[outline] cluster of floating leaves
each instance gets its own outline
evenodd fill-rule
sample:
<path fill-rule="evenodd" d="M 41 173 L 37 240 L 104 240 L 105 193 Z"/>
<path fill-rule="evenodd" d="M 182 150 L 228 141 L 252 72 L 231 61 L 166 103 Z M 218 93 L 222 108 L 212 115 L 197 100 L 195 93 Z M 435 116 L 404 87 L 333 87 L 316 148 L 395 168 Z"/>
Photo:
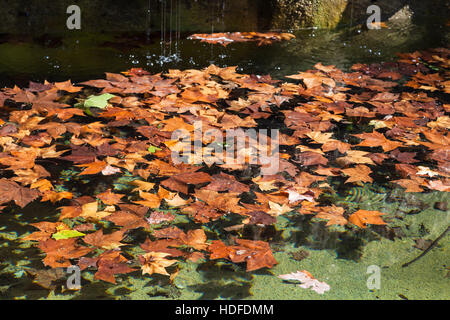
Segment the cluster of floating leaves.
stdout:
<path fill-rule="evenodd" d="M 240 224 L 223 229 L 231 232 L 247 224 L 263 226 L 273 225 L 281 214 L 310 215 L 327 222 L 327 226 L 338 225 L 348 230 L 387 223 L 381 211 L 353 210 L 321 200 L 320 196 L 328 192 L 337 181 L 348 186 L 374 181 L 401 186 L 408 192 L 450 191 L 449 142 L 449 105 L 445 101 L 449 92 L 449 49 L 437 49 L 429 52 L 401 54 L 398 62 L 353 66 L 352 72 L 344 72 L 333 66 L 315 65 L 315 69 L 288 76 L 289 81 L 274 80 L 269 76 L 238 74 L 235 67 L 220 68 L 212 65 L 202 70 L 170 70 L 166 73 L 152 75 L 141 69 L 132 69 L 122 74 L 106 73 L 106 79 L 93 80 L 74 85 L 69 81 L 57 83 L 30 83 L 29 88 L 5 88 L 0 93 L 1 120 L 0 135 L 1 154 L 0 202 L 2 209 L 15 205 L 23 208 L 33 201 L 50 202 L 59 206 L 60 213 L 57 222 L 44 221 L 31 224 L 39 230 L 23 237 L 23 241 L 35 241 L 45 256 L 42 261 L 45 266 L 56 269 L 76 264 L 83 270 L 95 270 L 95 278 L 115 284 L 116 275 L 139 271 L 146 277 L 156 273 L 172 277 L 177 275 L 177 261 L 186 260 L 196 262 L 219 259 L 246 264 L 247 272 L 277 265 L 268 241 L 232 237 L 208 231 L 208 226 L 227 216 L 240 216 Z M 175 164 L 170 157 L 178 142 L 171 139 L 172 131 L 182 128 L 193 133 L 195 121 L 202 121 L 203 127 L 220 130 L 261 127 L 274 118 L 281 126 L 278 174 L 261 176 L 259 165 L 237 164 Z M 135 230 L 142 230 L 147 237 L 141 241 L 124 241 Z M 71 178 L 62 179 L 57 167 L 73 171 Z M 185 223 L 176 223 L 180 215 L 193 221 L 188 230 Z M 103 189 L 95 193 L 84 185 L 100 184 Z M 256 151 L 244 148 L 238 151 L 249 157 Z M 203 146 L 210 141 L 203 136 Z"/>
<path fill-rule="evenodd" d="M 263 33 L 257 32 L 226 32 L 224 33 L 196 34 L 189 36 L 188 39 L 197 40 L 208 43 L 213 44 L 219 44 L 225 46 L 231 43 L 236 42 L 257 42 L 258 46 L 271 44 L 275 42 L 283 41 L 287 41 L 295 38 L 295 35 L 289 33 L 267 32 Z"/>

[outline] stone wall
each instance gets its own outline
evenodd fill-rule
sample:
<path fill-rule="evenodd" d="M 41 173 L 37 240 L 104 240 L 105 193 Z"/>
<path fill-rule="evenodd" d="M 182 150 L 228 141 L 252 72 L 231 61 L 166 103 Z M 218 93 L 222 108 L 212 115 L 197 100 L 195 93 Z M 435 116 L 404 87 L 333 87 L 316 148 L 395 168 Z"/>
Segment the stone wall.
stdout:
<path fill-rule="evenodd" d="M 130 1 L 100 0 L 0 0 L 0 33 L 35 34 L 70 32 L 66 27 L 67 7 L 72 4 L 80 6 L 82 13 L 82 32 L 141 32 L 161 30 L 162 17 L 161 12 L 165 12 L 166 28 L 175 29 L 178 13 L 181 32 L 259 31 L 273 29 L 285 30 L 312 27 L 326 28 L 362 24 L 368 17 L 366 10 L 370 4 L 380 5 L 383 21 L 394 18 L 411 18 L 419 21 L 440 20 L 445 24 L 449 14 L 449 1 L 443 0 L 426 1 L 422 0 L 261 0 L 134 0 Z"/>
<path fill-rule="evenodd" d="M 263 28 L 268 28 L 271 14 L 270 5 L 270 1 L 262 0 L 136 0 L 129 1 L 100 0 L 0 0 L 0 33 L 37 34 L 67 32 L 66 21 L 69 16 L 66 12 L 68 6 L 74 4 L 79 6 L 81 10 L 81 23 L 82 31 L 89 32 L 144 32 L 148 30 L 157 31 L 161 30 L 162 11 L 165 12 L 166 30 L 171 26 L 174 31 L 178 14 L 181 19 L 178 19 L 181 31 L 189 32 L 234 31 L 252 31 Z"/>
<path fill-rule="evenodd" d="M 275 0 L 276 4 L 274 8 L 272 23 L 272 28 L 277 29 L 295 29 L 311 27 L 315 27 L 332 28 L 338 25 L 347 6 L 347 0 Z"/>
<path fill-rule="evenodd" d="M 381 10 L 381 20 L 384 21 L 395 19 L 412 19 L 421 23 L 426 23 L 430 21 L 445 24 L 448 19 L 450 7 L 450 2 L 446 0 L 435 0 L 431 1 L 419 0 L 308 0 L 273 0 L 275 2 L 271 28 L 280 29 L 295 29 L 311 27 L 328 28 L 333 28 L 341 26 L 351 26 L 365 23 L 369 15 L 365 12 L 370 5 L 375 4 L 379 6 Z"/>

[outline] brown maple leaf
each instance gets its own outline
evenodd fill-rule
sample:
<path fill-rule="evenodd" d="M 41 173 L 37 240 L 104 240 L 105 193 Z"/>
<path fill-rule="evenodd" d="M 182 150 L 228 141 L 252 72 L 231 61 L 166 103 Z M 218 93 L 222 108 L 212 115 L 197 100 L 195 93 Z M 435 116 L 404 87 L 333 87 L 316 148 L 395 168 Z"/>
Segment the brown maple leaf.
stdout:
<path fill-rule="evenodd" d="M 314 217 L 323 219 L 328 220 L 326 226 L 335 225 L 346 225 L 348 222 L 346 218 L 344 216 L 344 212 L 345 212 L 344 208 L 335 206 L 334 205 L 330 207 L 322 207 L 320 208 L 320 212 Z"/>
<path fill-rule="evenodd" d="M 118 194 L 111 192 L 111 189 L 108 189 L 108 190 L 104 192 L 97 195 L 96 197 L 101 200 L 102 200 L 103 203 L 107 205 L 114 205 L 121 202 L 120 199 L 124 197 L 124 195 L 122 194 Z"/>
<path fill-rule="evenodd" d="M 247 271 L 251 271 L 266 267 L 271 268 L 278 263 L 273 256 L 270 247 L 268 243 L 263 241 L 257 241 L 241 239 L 236 239 L 237 245 L 233 246 L 226 246 L 222 241 L 218 240 L 213 241 L 208 247 L 208 251 L 210 251 L 210 259 L 226 258 L 236 263 L 247 262 Z"/>
<path fill-rule="evenodd" d="M 205 223 L 220 218 L 223 214 L 219 210 L 204 203 L 205 202 L 197 201 L 188 206 L 181 209 L 181 212 L 189 214 L 196 222 Z"/>
<path fill-rule="evenodd" d="M 234 176 L 230 175 L 220 172 L 220 173 L 212 176 L 212 182 L 203 188 L 205 189 L 215 191 L 227 191 L 237 193 L 249 192 L 250 190 L 249 186 L 244 184 L 237 181 Z"/>
<path fill-rule="evenodd" d="M 95 232 L 84 236 L 83 240 L 84 242 L 93 246 L 109 250 L 118 248 L 126 244 L 120 242 L 123 238 L 125 230 L 116 231 L 110 234 L 104 235 L 102 229 Z"/>
<path fill-rule="evenodd" d="M 36 190 L 23 187 L 16 183 L 5 178 L 0 178 L 0 204 L 9 203 L 7 202 L 13 201 L 19 206 L 23 208 L 29 203 L 36 199 L 40 196 L 40 192 Z"/>
<path fill-rule="evenodd" d="M 229 254 L 230 260 L 234 262 L 240 262 L 247 261 L 247 271 L 251 271 L 266 267 L 271 269 L 277 262 L 273 256 L 270 247 L 268 243 L 263 241 L 257 241 L 241 239 L 235 239 L 238 245 L 233 247 L 234 250 Z"/>
<path fill-rule="evenodd" d="M 238 203 L 240 199 L 235 196 L 238 194 L 232 193 L 220 193 L 213 191 L 201 189 L 200 190 L 196 190 L 195 195 L 197 198 L 207 203 L 211 207 L 226 212 L 233 212 L 237 213 L 241 211 L 241 208 Z"/>
<path fill-rule="evenodd" d="M 70 259 L 78 258 L 83 256 L 92 251 L 94 249 L 82 246 L 81 246 L 76 243 L 77 239 L 72 238 L 70 239 L 63 239 L 59 240 L 49 239 L 44 241 L 40 241 L 38 246 L 42 251 L 46 253 L 46 257 L 43 260 L 44 264 L 53 268 L 62 267 L 68 267 L 72 265 Z"/>
<path fill-rule="evenodd" d="M 129 260 L 122 256 L 120 251 L 106 251 L 98 257 L 96 262 L 98 269 L 94 276 L 95 279 L 98 279 L 115 284 L 116 284 L 115 275 L 120 274 L 128 273 L 136 271 L 136 269 L 131 268 L 125 263 Z"/>
<path fill-rule="evenodd" d="M 349 176 L 345 183 L 358 182 L 369 182 L 369 183 L 373 182 L 373 179 L 368 175 L 373 172 L 370 168 L 364 165 L 358 165 L 353 168 L 342 169 L 341 171 L 347 176 Z"/>
<path fill-rule="evenodd" d="M 383 134 L 376 131 L 371 132 L 373 133 L 366 133 L 353 135 L 361 139 L 363 139 L 363 142 L 359 143 L 358 146 L 378 147 L 382 147 L 384 152 L 387 152 L 395 149 L 403 145 L 403 143 L 387 139 Z"/>
<path fill-rule="evenodd" d="M 161 182 L 161 186 L 162 185 L 172 190 L 178 191 L 187 194 L 188 192 L 188 184 L 192 184 L 194 185 L 206 183 L 211 181 L 211 177 L 209 174 L 202 172 L 189 172 L 185 173 L 177 174 L 172 176 L 168 179 Z"/>
<path fill-rule="evenodd" d="M 180 246 L 180 242 L 177 240 L 172 239 L 151 241 L 147 238 L 145 242 L 139 246 L 147 252 L 153 252 L 151 251 L 160 252 L 164 252 L 169 254 L 173 257 L 178 257 L 183 256 L 186 254 L 184 252 L 178 249 L 175 248 L 179 246 Z"/>

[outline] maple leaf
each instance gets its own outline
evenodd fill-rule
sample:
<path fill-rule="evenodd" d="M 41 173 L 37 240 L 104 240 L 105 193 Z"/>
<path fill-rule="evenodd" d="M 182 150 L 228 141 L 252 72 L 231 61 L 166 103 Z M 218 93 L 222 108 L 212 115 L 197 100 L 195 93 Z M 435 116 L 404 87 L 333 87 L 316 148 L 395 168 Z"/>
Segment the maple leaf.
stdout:
<path fill-rule="evenodd" d="M 282 206 L 277 203 L 270 201 L 269 200 L 269 204 L 270 210 L 269 209 L 268 213 L 275 216 L 283 215 L 281 214 L 287 213 L 294 210 L 285 204 L 282 205 Z"/>
<path fill-rule="evenodd" d="M 270 247 L 268 243 L 263 241 L 257 241 L 241 239 L 236 239 L 237 245 L 235 246 L 226 246 L 222 241 L 218 240 L 213 241 L 208 247 L 208 251 L 210 251 L 210 259 L 216 259 L 225 258 L 230 260 L 233 262 L 238 263 L 246 261 L 247 263 L 247 271 L 253 271 L 265 267 L 272 268 L 277 262 L 273 256 Z"/>
<path fill-rule="evenodd" d="M 118 226 L 122 226 L 122 231 L 125 231 L 131 229 L 143 228 L 148 229 L 149 225 L 148 221 L 144 218 L 133 212 L 127 211 L 117 211 L 103 218 L 103 220 L 111 221 Z"/>
<path fill-rule="evenodd" d="M 168 256 L 170 256 L 170 254 L 162 252 L 155 252 L 151 251 L 139 257 L 142 265 L 141 270 L 142 268 L 142 275 L 147 274 L 151 275 L 156 273 L 169 276 L 170 274 L 164 269 L 176 263 L 178 261 L 165 259 Z"/>
<path fill-rule="evenodd" d="M 46 257 L 43 260 L 44 264 L 53 268 L 62 267 L 68 267 L 72 265 L 70 259 L 78 258 L 83 256 L 92 251 L 93 248 L 84 247 L 76 244 L 77 238 L 71 238 L 69 239 L 63 239 L 59 240 L 49 239 L 44 241 L 40 241 L 38 246 L 42 251 L 46 253 Z"/>
<path fill-rule="evenodd" d="M 169 206 L 174 207 L 178 207 L 186 205 L 192 201 L 190 199 L 186 200 L 180 197 L 178 193 L 174 198 L 170 199 L 165 199 L 166 202 Z"/>
<path fill-rule="evenodd" d="M 321 282 L 314 278 L 308 271 L 304 270 L 300 271 L 298 271 L 294 273 L 279 275 L 278 278 L 280 278 L 284 280 L 293 280 L 301 282 L 298 286 L 302 288 L 312 288 L 310 289 L 320 294 L 324 294 L 325 292 L 330 290 L 330 286 L 324 282 Z"/>
<path fill-rule="evenodd" d="M 152 183 L 140 180 L 134 180 L 128 184 L 136 186 L 138 186 L 132 190 L 132 192 L 137 191 L 148 191 L 152 190 L 155 184 L 156 183 Z"/>
<path fill-rule="evenodd" d="M 202 172 L 189 172 L 185 173 L 177 174 L 172 176 L 168 179 L 161 182 L 161 186 L 162 185 L 172 190 L 178 191 L 187 194 L 188 192 L 188 184 L 195 184 L 193 185 L 209 182 L 211 181 L 211 177 L 209 174 Z"/>
<path fill-rule="evenodd" d="M 121 169 L 116 167 L 114 167 L 108 164 L 109 165 L 106 165 L 104 169 L 101 170 L 102 175 L 111 175 L 122 172 L 121 171 Z"/>
<path fill-rule="evenodd" d="M 118 248 L 124 245 L 121 241 L 124 235 L 124 230 L 114 232 L 110 234 L 104 235 L 102 229 L 95 232 L 87 235 L 83 239 L 84 242 L 93 246 L 98 247 L 109 250 Z"/>
<path fill-rule="evenodd" d="M 159 224 L 163 222 L 169 222 L 174 220 L 176 216 L 169 212 L 166 213 L 162 211 L 153 211 L 148 218 L 146 218 L 149 224 Z"/>
<path fill-rule="evenodd" d="M 107 216 L 111 215 L 115 210 L 114 206 L 107 207 L 102 211 L 98 211 L 98 205 L 97 201 L 93 201 L 95 202 L 86 203 L 81 206 L 81 211 L 79 215 L 80 216 L 84 218 L 89 219 L 100 220 Z"/>
<path fill-rule="evenodd" d="M 207 203 L 212 208 L 226 212 L 238 212 L 241 210 L 238 204 L 240 199 L 236 197 L 236 194 L 232 193 L 220 193 L 213 191 L 201 189 L 200 190 L 196 190 L 195 195 L 197 198 Z"/>
<path fill-rule="evenodd" d="M 330 87 L 335 87 L 336 85 L 334 80 L 330 78 L 326 77 L 322 74 L 320 73 L 300 72 L 299 74 L 287 76 L 286 77 L 291 79 L 302 80 L 305 85 L 308 89 L 315 87 L 320 86 L 324 84 Z"/>
<path fill-rule="evenodd" d="M 264 267 L 271 268 L 278 263 L 273 256 L 270 247 L 268 243 L 263 241 L 257 241 L 241 239 L 235 239 L 238 245 L 233 247 L 234 250 L 229 254 L 230 260 L 234 262 L 238 262 L 247 261 L 247 271 L 253 271 Z"/>
<path fill-rule="evenodd" d="M 208 251 L 210 252 L 210 259 L 214 260 L 215 259 L 228 258 L 233 249 L 232 248 L 225 245 L 222 241 L 218 240 L 213 240 L 208 247 Z"/>
<path fill-rule="evenodd" d="M 340 164 L 344 166 L 345 166 L 352 163 L 361 164 L 374 164 L 374 163 L 371 158 L 368 157 L 368 152 L 361 151 L 357 150 L 350 150 L 346 152 L 346 156 L 337 158 L 336 161 Z"/>
<path fill-rule="evenodd" d="M 272 179 L 269 180 L 265 177 L 259 176 L 252 179 L 253 182 L 256 183 L 261 191 L 267 191 L 275 189 L 278 189 L 278 187 L 273 184 L 279 181 Z"/>
<path fill-rule="evenodd" d="M 53 186 L 49 180 L 45 179 L 41 179 L 35 182 L 30 185 L 30 189 L 35 189 L 36 187 L 39 191 L 43 192 L 48 191 L 53 189 Z"/>
<path fill-rule="evenodd" d="M 96 154 L 94 150 L 92 150 L 92 148 L 88 146 L 80 146 L 72 145 L 71 154 L 67 156 L 61 157 L 61 159 L 72 161 L 75 163 L 87 163 L 94 162 L 96 159 Z"/>
<path fill-rule="evenodd" d="M 262 211 L 254 211 L 246 213 L 252 217 L 246 221 L 244 219 L 243 223 L 251 225 L 253 224 L 256 225 L 270 225 L 276 223 L 276 218 Z"/>
<path fill-rule="evenodd" d="M 78 92 L 82 90 L 84 88 L 80 87 L 77 87 L 73 86 L 70 80 L 68 80 L 64 82 L 55 82 L 54 85 L 57 89 L 65 91 L 72 93 Z"/>
<path fill-rule="evenodd" d="M 177 240 L 172 239 L 166 240 L 161 240 L 151 241 L 147 238 L 145 242 L 141 244 L 141 248 L 147 252 L 151 252 L 153 251 L 158 252 L 162 252 L 170 254 L 173 257 L 178 257 L 183 256 L 186 254 L 182 251 L 174 248 L 180 246 L 180 242 Z"/>
<path fill-rule="evenodd" d="M 383 161 L 389 157 L 389 156 L 383 153 L 373 153 L 366 156 L 372 160 L 377 164 L 382 164 Z"/>
<path fill-rule="evenodd" d="M 390 153 L 390 156 L 398 161 L 402 163 L 411 163 L 418 162 L 418 160 L 414 159 L 417 153 L 415 152 L 401 152 L 397 149 L 396 149 Z"/>
<path fill-rule="evenodd" d="M 317 152 L 307 151 L 301 153 L 297 155 L 298 162 L 305 166 L 309 166 L 321 164 L 322 165 L 327 165 L 328 161 L 329 160 Z"/>
<path fill-rule="evenodd" d="M 432 171 L 429 167 L 421 166 L 416 167 L 419 169 L 416 173 L 418 175 L 423 175 L 431 177 L 438 176 L 439 174 L 438 172 Z"/>
<path fill-rule="evenodd" d="M 353 168 L 344 169 L 340 170 L 347 176 L 349 176 L 345 183 L 358 182 L 373 182 L 373 179 L 368 175 L 373 172 L 370 168 L 364 165 L 357 165 L 357 166 Z"/>
<path fill-rule="evenodd" d="M 191 125 L 184 122 L 181 118 L 177 117 L 173 117 L 169 119 L 162 121 L 165 125 L 162 131 L 167 131 L 171 132 L 179 129 L 183 129 L 188 131 L 189 132 L 190 132 L 194 131 L 194 126 Z"/>
<path fill-rule="evenodd" d="M 204 202 L 197 201 L 192 204 L 186 207 L 181 209 L 182 214 L 183 213 L 187 213 L 192 217 L 194 218 L 194 221 L 202 223 L 206 223 L 212 220 L 215 220 L 221 217 L 223 214 L 219 212 L 219 210 L 204 203 Z"/>
<path fill-rule="evenodd" d="M 62 239 L 66 239 L 84 236 L 85 234 L 82 233 L 76 230 L 60 230 L 52 235 L 52 238 L 58 240 Z"/>
<path fill-rule="evenodd" d="M 212 182 L 203 188 L 205 189 L 215 191 L 227 191 L 237 193 L 249 192 L 250 190 L 249 186 L 237 181 L 234 176 L 230 175 L 220 172 L 220 173 L 212 176 Z"/>
<path fill-rule="evenodd" d="M 0 178 L 0 204 L 9 203 L 7 202 L 13 201 L 19 206 L 23 208 L 29 203 L 36 199 L 40 196 L 40 192 L 36 190 L 23 187 L 14 182 L 4 178 Z"/>
<path fill-rule="evenodd" d="M 44 222 L 33 223 L 29 224 L 40 230 L 32 233 L 22 238 L 23 241 L 42 241 L 50 239 L 52 235 L 58 231 L 64 230 L 68 230 L 69 228 L 67 225 L 61 222 L 54 222 L 56 223 L 43 221 Z"/>
<path fill-rule="evenodd" d="M 324 133 L 316 131 L 313 131 L 305 134 L 315 142 L 320 144 L 324 144 L 330 141 L 332 141 L 334 140 L 330 137 L 334 134 L 332 133 Z"/>
<path fill-rule="evenodd" d="M 139 190 L 139 196 L 145 200 L 139 201 L 133 201 L 136 203 L 146 206 L 150 208 L 158 208 L 160 205 L 161 199 L 157 194 L 149 193 Z"/>
<path fill-rule="evenodd" d="M 76 166 L 83 167 L 87 167 L 79 174 L 82 175 L 87 175 L 96 174 L 104 170 L 107 165 L 108 164 L 104 161 L 95 161 L 95 162 L 84 164 L 78 165 Z"/>
<path fill-rule="evenodd" d="M 189 230 L 185 235 L 184 233 L 180 235 L 180 240 L 186 245 L 194 248 L 198 250 L 202 250 L 206 249 L 208 245 L 206 243 L 207 238 L 203 230 L 201 229 L 197 229 L 193 230 Z"/>
<path fill-rule="evenodd" d="M 401 186 L 405 188 L 406 189 L 405 192 L 422 192 L 423 190 L 422 186 L 424 182 L 422 178 L 422 180 L 416 178 L 412 179 L 401 179 L 392 181 L 392 182 Z"/>
<path fill-rule="evenodd" d="M 431 180 L 429 181 L 428 182 L 428 188 L 441 191 L 450 192 L 450 185 L 448 182 L 448 181 L 435 180 Z"/>
<path fill-rule="evenodd" d="M 128 273 L 136 271 L 136 269 L 130 268 L 126 263 L 127 259 L 123 257 L 119 251 L 106 251 L 97 258 L 92 259 L 88 265 L 97 265 L 98 269 L 93 278 L 105 281 L 111 283 L 116 284 L 115 275 L 120 274 Z M 81 258 L 79 265 L 81 264 L 80 268 L 82 267 L 84 268 L 85 263 L 82 259 Z M 84 258 L 86 262 L 89 259 Z"/>
<path fill-rule="evenodd" d="M 326 180 L 326 178 L 314 175 L 308 173 L 303 171 L 297 176 L 295 178 L 296 183 L 301 187 L 308 187 L 314 182 Z"/>
<path fill-rule="evenodd" d="M 329 140 L 322 145 L 322 151 L 327 152 L 337 150 L 341 153 L 346 153 L 349 149 L 350 151 L 351 146 L 350 144 L 337 140 Z"/>
<path fill-rule="evenodd" d="M 179 239 L 184 233 L 182 230 L 177 227 L 168 227 L 162 229 L 154 230 L 153 235 L 158 238 L 177 239 Z"/>
<path fill-rule="evenodd" d="M 393 141 L 386 138 L 383 134 L 376 131 L 371 132 L 373 133 L 366 133 L 353 135 L 359 138 L 365 140 L 357 145 L 359 146 L 378 147 L 382 147 L 384 152 L 387 152 L 397 148 L 403 145 L 401 142 Z"/>
<path fill-rule="evenodd" d="M 385 223 L 380 216 L 386 214 L 378 211 L 373 211 L 361 210 L 361 209 L 350 215 L 349 220 L 351 223 L 365 229 L 368 224 L 385 225 L 386 221 Z"/>
<path fill-rule="evenodd" d="M 335 225 L 346 225 L 348 222 L 346 218 L 344 216 L 344 212 L 345 212 L 344 208 L 335 206 L 334 205 L 330 207 L 324 207 L 320 208 L 320 212 L 316 215 L 315 214 L 315 218 L 319 218 L 328 220 L 326 226 Z"/>
<path fill-rule="evenodd" d="M 101 200 L 102 200 L 103 203 L 107 205 L 112 205 L 122 202 L 119 200 L 125 196 L 122 194 L 118 194 L 111 192 L 111 189 L 108 189 L 108 190 L 104 192 L 97 195 L 96 197 Z"/>
<path fill-rule="evenodd" d="M 289 204 L 295 203 L 302 200 L 313 201 L 314 201 L 314 194 L 312 194 L 309 192 L 305 192 L 304 194 L 300 194 L 300 193 L 293 189 L 289 189 L 285 191 L 287 191 L 289 195 L 288 200 L 289 200 Z"/>

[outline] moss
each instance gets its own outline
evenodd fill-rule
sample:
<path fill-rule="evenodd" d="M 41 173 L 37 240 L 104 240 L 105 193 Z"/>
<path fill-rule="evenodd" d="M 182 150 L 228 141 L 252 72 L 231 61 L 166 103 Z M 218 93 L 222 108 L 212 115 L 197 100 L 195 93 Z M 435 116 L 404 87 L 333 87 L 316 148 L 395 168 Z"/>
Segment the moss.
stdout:
<path fill-rule="evenodd" d="M 337 26 L 347 5 L 348 0 L 302 0 L 298 1 L 288 0 L 278 0 L 274 16 L 273 17 L 273 27 L 277 29 L 296 29 L 308 27 L 329 28 L 333 28 Z"/>
<path fill-rule="evenodd" d="M 313 18 L 313 26 L 321 28 L 333 28 L 337 27 L 342 18 L 342 15 L 345 10 L 347 6 L 347 0 L 331 0 L 325 1 L 321 0 L 317 6 L 317 10 Z"/>

